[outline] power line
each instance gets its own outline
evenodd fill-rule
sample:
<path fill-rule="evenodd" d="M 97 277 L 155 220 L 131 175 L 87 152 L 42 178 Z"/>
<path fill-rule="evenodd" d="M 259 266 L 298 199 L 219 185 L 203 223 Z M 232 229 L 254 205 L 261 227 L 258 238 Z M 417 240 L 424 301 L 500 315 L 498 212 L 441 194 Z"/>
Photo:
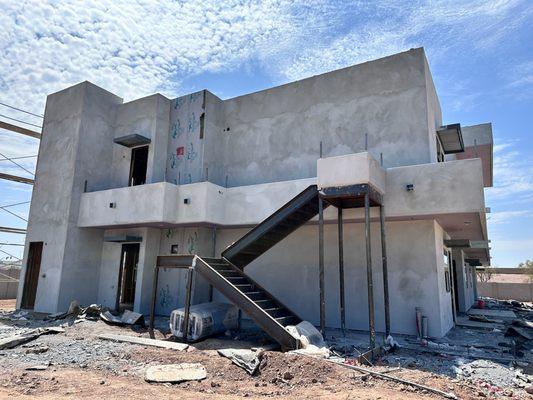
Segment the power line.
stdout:
<path fill-rule="evenodd" d="M 20 261 L 22 261 L 22 259 L 20 259 L 20 258 L 9 253 L 5 251 L 0 249 L 0 252 L 7 254 L 7 255 Z"/>
<path fill-rule="evenodd" d="M 0 246 L 24 246 L 24 244 L 16 243 L 12 243 L 2 242 L 1 241 Z"/>
<path fill-rule="evenodd" d="M 6 208 L 15 206 L 19 205 L 26 204 L 30 203 L 30 201 L 24 201 L 26 202 L 21 202 L 17 203 L 9 204 L 1 206 L 0 207 L 1 208 Z"/>
<path fill-rule="evenodd" d="M 44 116 L 43 115 L 35 114 L 31 112 L 15 107 L 4 103 L 0 102 L 0 105 L 2 105 L 6 107 L 32 115 L 40 118 L 44 118 Z"/>
<path fill-rule="evenodd" d="M 11 157 L 11 160 L 24 159 L 30 158 L 34 158 L 38 156 L 37 155 L 34 155 L 30 156 L 25 156 L 15 157 Z M 0 161 L 9 161 L 9 159 L 5 158 L 4 159 L 0 159 Z"/>
<path fill-rule="evenodd" d="M 21 165 L 14 161 L 10 158 L 1 153 L 0 152 L 0 156 L 4 157 L 4 158 L 9 160 L 10 161 L 14 164 L 18 166 L 22 169 L 34 176 L 35 174 L 27 169 Z"/>
<path fill-rule="evenodd" d="M 27 122 L 14 118 L 8 116 L 3 114 L 0 114 L 0 117 L 6 118 L 21 123 L 33 126 L 42 129 L 42 126 Z"/>
<path fill-rule="evenodd" d="M 4 207 L 0 207 L 0 209 L 20 219 L 26 222 L 28 222 L 28 220 L 9 210 Z"/>

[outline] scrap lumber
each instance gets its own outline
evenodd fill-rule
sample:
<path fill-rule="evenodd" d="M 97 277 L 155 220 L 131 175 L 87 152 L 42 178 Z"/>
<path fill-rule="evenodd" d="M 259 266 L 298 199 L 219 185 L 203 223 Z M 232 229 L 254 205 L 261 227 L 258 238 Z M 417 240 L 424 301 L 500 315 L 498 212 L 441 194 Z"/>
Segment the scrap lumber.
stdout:
<path fill-rule="evenodd" d="M 37 139 L 41 139 L 41 133 L 25 128 L 5 122 L 6 121 L 0 121 L 0 128 L 13 132 L 21 134 L 32 137 Z"/>
<path fill-rule="evenodd" d="M 123 342 L 142 345 L 145 346 L 151 346 L 181 351 L 187 349 L 188 345 L 183 343 L 173 342 L 147 338 L 130 336 L 119 335 L 111 334 L 103 334 L 98 336 L 99 339 L 112 341 L 119 342 Z"/>
<path fill-rule="evenodd" d="M 0 179 L 13 181 L 17 182 L 22 183 L 33 185 L 34 183 L 34 179 L 27 178 L 13 175 L 10 174 L 0 173 Z"/>
<path fill-rule="evenodd" d="M 373 371 L 366 368 L 361 367 L 342 363 L 337 361 L 331 360 L 326 359 L 325 361 L 354 370 L 380 378 L 397 382 L 412 386 L 422 390 L 425 390 L 439 395 L 445 398 L 457 400 L 456 395 L 452 393 L 446 392 L 427 386 L 386 374 Z"/>

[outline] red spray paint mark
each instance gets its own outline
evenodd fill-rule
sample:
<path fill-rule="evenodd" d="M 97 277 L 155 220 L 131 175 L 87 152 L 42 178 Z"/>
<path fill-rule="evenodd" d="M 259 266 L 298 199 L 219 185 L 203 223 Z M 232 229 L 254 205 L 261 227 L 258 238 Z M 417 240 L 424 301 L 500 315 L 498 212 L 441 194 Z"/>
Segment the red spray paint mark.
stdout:
<path fill-rule="evenodd" d="M 183 156 L 184 154 L 184 147 L 182 146 L 183 147 L 178 147 L 176 150 L 177 157 L 178 156 Z"/>

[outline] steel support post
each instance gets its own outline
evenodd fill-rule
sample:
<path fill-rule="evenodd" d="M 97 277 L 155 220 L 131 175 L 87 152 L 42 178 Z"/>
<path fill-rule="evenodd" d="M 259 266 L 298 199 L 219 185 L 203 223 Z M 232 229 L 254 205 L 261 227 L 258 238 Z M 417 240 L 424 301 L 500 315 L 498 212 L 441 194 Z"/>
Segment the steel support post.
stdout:
<path fill-rule="evenodd" d="M 343 209 L 338 207 L 338 238 L 339 260 L 339 287 L 341 323 L 341 329 L 344 335 L 345 331 L 345 298 L 344 275 L 344 262 L 343 239 Z"/>
<path fill-rule="evenodd" d="M 383 281 L 384 289 L 383 287 L 384 299 L 385 323 L 385 338 L 390 335 L 390 321 L 389 298 L 388 273 L 386 246 L 385 216 L 384 206 L 380 204 L 380 219 L 381 241 L 382 261 L 383 277 Z"/>
<path fill-rule="evenodd" d="M 184 319 L 183 334 L 182 338 L 186 343 L 188 340 L 189 316 L 190 312 L 191 295 L 194 269 L 191 266 L 187 271 L 187 281 L 186 294 L 184 310 Z"/>
<path fill-rule="evenodd" d="M 149 328 L 150 337 L 155 339 L 154 332 L 154 326 L 155 310 L 157 291 L 158 275 L 159 271 L 159 267 L 155 266 L 153 282 L 152 294 L 151 303 L 150 313 Z"/>
<path fill-rule="evenodd" d="M 325 290 L 324 267 L 324 236 L 323 199 L 319 196 L 319 237 L 319 284 L 320 306 L 320 328 L 322 335 L 325 335 L 325 296 L 324 292 Z"/>
<path fill-rule="evenodd" d="M 373 290 L 372 268 L 371 251 L 371 240 L 370 217 L 370 202 L 369 193 L 367 192 L 364 199 L 365 207 L 365 228 L 366 250 L 367 276 L 368 301 L 369 321 L 370 347 L 372 350 L 375 346 L 375 334 L 374 313 Z"/>

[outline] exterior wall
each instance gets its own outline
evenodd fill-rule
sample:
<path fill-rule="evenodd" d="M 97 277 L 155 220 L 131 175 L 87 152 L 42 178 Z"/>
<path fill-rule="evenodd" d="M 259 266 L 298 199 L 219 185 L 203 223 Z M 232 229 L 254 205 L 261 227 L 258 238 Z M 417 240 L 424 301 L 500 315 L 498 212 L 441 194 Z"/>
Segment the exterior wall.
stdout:
<path fill-rule="evenodd" d="M 188 228 L 162 229 L 160 235 L 160 240 L 159 255 L 170 255 L 171 246 L 178 244 L 179 254 L 197 254 L 201 256 L 212 257 L 214 252 L 214 246 L 213 239 L 215 234 L 213 228 L 195 227 Z M 187 280 L 187 271 L 184 269 L 176 269 L 164 268 L 159 271 L 156 310 L 156 314 L 161 315 L 169 315 L 171 311 L 184 306 Z M 196 304 L 209 301 L 209 286 L 207 282 L 197 274 L 194 274 L 192 297 L 192 304 Z"/>
<path fill-rule="evenodd" d="M 115 106 L 123 102 L 120 98 L 87 82 L 82 83 L 49 96 L 47 100 L 43 130 L 36 171 L 36 181 L 34 186 L 21 276 L 25 276 L 28 247 L 29 242 L 38 241 L 44 242 L 40 273 L 36 296 L 35 311 L 51 312 L 66 309 L 72 299 L 77 299 L 82 303 L 92 302 L 96 298 L 99 260 L 95 255 L 101 254 L 102 238 L 98 230 L 81 230 L 77 228 L 80 197 L 86 185 L 98 190 L 105 187 L 112 160 L 112 150 L 108 144 L 112 139 Z M 23 285 L 19 286 L 17 307 L 20 307 Z M 95 154 L 100 155 L 96 163 Z"/>
<path fill-rule="evenodd" d="M 496 282 L 477 282 L 478 291 L 480 296 L 494 298 L 504 300 L 515 300 L 525 302 L 533 302 L 533 283 L 520 283 L 512 282 L 514 283 Z"/>
<path fill-rule="evenodd" d="M 182 224 L 253 225 L 261 221 L 308 186 L 317 183 L 315 178 L 227 188 L 205 182 L 183 185 L 160 183 L 83 194 L 78 223 L 82 227 L 100 227 L 112 225 L 143 224 L 147 223 L 173 225 Z M 376 182 L 376 187 L 385 186 L 385 210 L 387 217 L 400 218 L 404 219 L 415 216 L 433 219 L 436 214 L 470 213 L 477 214 L 478 221 L 484 209 L 484 201 L 481 166 L 480 160 L 463 160 L 386 169 L 385 174 L 379 166 L 375 168 L 381 172 L 378 180 L 367 174 L 371 182 Z M 359 210 L 347 210 L 346 218 L 363 218 L 363 211 Z M 326 211 L 325 219 L 336 219 L 336 213 Z M 414 191 L 407 191 L 406 186 L 409 182 L 415 185 Z M 110 201 L 116 203 L 116 208 L 109 208 Z M 190 200 L 190 204 L 183 204 L 186 198 Z M 380 182 L 386 181 L 386 185 Z"/>
<path fill-rule="evenodd" d="M 141 135 L 150 139 L 146 183 L 165 182 L 167 149 L 168 142 L 167 137 L 169 128 L 170 101 L 161 95 L 157 94 L 117 106 L 116 118 L 114 126 L 114 138 L 135 134 Z M 107 143 L 113 150 L 112 178 L 105 189 L 128 186 L 131 160 L 131 148 L 112 143 Z"/>
<path fill-rule="evenodd" d="M 436 237 L 437 225 L 432 221 L 413 221 L 409 222 L 386 222 L 387 240 L 391 325 L 393 333 L 415 334 L 415 307 L 421 307 L 429 318 L 429 335 L 438 337 L 443 336 L 452 325 L 442 323 L 440 313 L 445 312 L 441 298 L 435 295 L 441 289 L 439 280 L 444 278 L 437 271 L 436 241 L 443 237 Z M 301 317 L 317 325 L 319 321 L 318 264 L 318 229 L 316 225 L 306 225 L 290 235 L 244 269 L 249 275 L 287 305 Z M 346 306 L 347 329 L 368 330 L 368 318 L 364 224 L 347 222 L 344 227 Z M 338 286 L 339 282 L 338 267 L 337 224 L 325 224 L 326 321 L 328 327 L 340 327 Z M 372 256 L 376 330 L 384 331 L 383 291 L 379 223 L 372 223 Z M 217 253 L 221 252 L 229 244 L 246 233 L 247 229 L 225 229 L 218 232 L 217 239 Z"/>
<path fill-rule="evenodd" d="M 454 326 L 452 297 L 453 293 L 450 285 L 450 291 L 446 291 L 446 278 L 445 274 L 446 268 L 449 268 L 444 261 L 444 253 L 445 249 L 444 244 L 444 240 L 448 238 L 440 225 L 434 220 L 434 229 L 435 233 L 434 238 L 434 248 L 436 252 L 436 265 L 437 265 L 435 277 L 437 282 L 437 289 L 434 293 L 438 294 L 439 310 L 439 314 L 430 316 L 430 318 L 437 318 L 439 321 L 440 336 L 442 336 L 450 329 Z M 423 307 L 423 311 L 427 313 L 427 309 Z"/>
<path fill-rule="evenodd" d="M 203 167 L 204 143 L 205 129 L 201 129 L 201 117 L 205 111 L 206 91 L 201 91 L 174 99 L 170 108 L 170 131 L 168 137 L 168 150 L 166 167 L 167 171 L 167 175 L 166 180 L 175 184 L 186 183 L 193 183 L 205 180 L 205 171 Z"/>
<path fill-rule="evenodd" d="M 359 152 L 365 150 L 365 134 L 368 134 L 368 149 L 377 160 L 383 152 L 384 167 L 426 163 L 432 161 L 429 139 L 435 131 L 428 132 L 426 67 L 423 49 L 415 49 L 403 53 L 306 79 L 278 87 L 223 101 L 225 128 L 230 128 L 222 136 L 220 152 L 224 158 L 219 167 L 224 169 L 228 176 L 229 186 L 235 186 L 314 177 L 316 173 L 316 162 L 322 140 L 324 156 L 333 156 Z"/>
<path fill-rule="evenodd" d="M 10 268 L 0 268 L 0 273 L 4 275 L 0 275 L 0 299 L 14 299 L 17 297 L 17 293 L 18 289 L 21 269 L 17 267 Z M 6 275 L 15 280 L 13 281 L 9 280 Z"/>

